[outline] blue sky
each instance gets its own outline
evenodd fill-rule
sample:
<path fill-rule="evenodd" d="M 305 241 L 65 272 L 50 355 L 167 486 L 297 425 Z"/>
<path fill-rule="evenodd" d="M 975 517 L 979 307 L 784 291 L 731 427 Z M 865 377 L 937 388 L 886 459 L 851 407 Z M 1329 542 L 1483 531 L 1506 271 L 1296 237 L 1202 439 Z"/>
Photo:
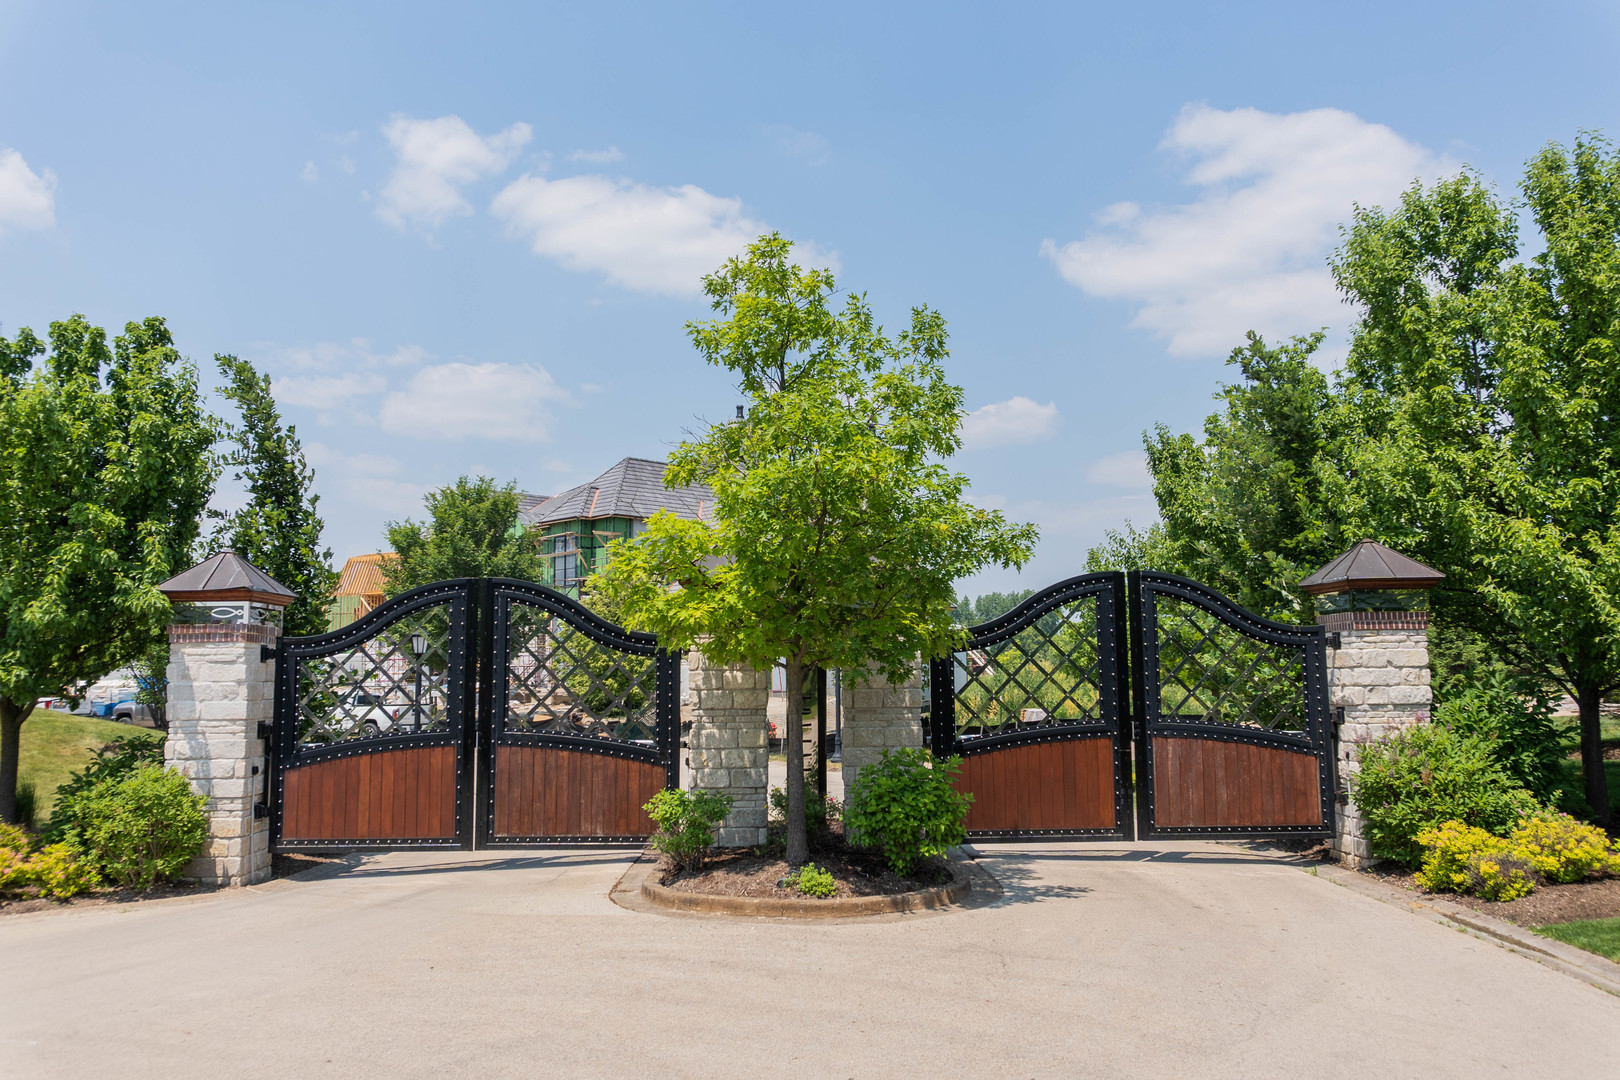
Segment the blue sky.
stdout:
<path fill-rule="evenodd" d="M 891 327 L 917 302 L 937 306 L 953 327 L 952 374 L 968 394 L 968 448 L 957 460 L 979 500 L 1043 525 L 1037 559 L 1021 576 L 989 571 L 970 590 L 1041 585 L 1078 570 L 1103 529 L 1154 516 L 1138 454 L 1143 428 L 1196 429 L 1245 329 L 1281 336 L 1329 326 L 1331 359 L 1353 314 L 1335 299 L 1324 263 L 1354 202 L 1386 203 L 1411 181 L 1471 164 L 1507 193 L 1541 144 L 1616 125 L 1620 15 L 1616 4 L 1106 5 L 444 5 L 90 5 L 59 2 L 0 5 L 0 334 L 81 311 L 106 327 L 158 313 L 210 378 L 214 352 L 236 353 L 266 367 L 312 458 L 336 559 L 380 546 L 383 522 L 419 513 L 422 491 L 477 470 L 546 494 L 587 479 L 625 455 L 659 457 L 701 418 L 727 416 L 738 399 L 723 373 L 702 366 L 685 341 L 683 322 L 705 316 L 696 280 L 755 231 L 776 228 L 837 269 L 841 286 L 867 292 Z"/>

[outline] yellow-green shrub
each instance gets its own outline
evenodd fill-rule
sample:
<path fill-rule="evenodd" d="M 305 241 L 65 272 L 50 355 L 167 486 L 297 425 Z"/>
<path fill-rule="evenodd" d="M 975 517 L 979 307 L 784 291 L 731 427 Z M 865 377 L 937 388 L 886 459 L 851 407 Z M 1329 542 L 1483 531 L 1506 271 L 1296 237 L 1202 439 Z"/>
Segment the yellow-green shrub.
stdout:
<path fill-rule="evenodd" d="M 1527 895 L 1537 887 L 1538 877 L 1535 869 L 1510 841 L 1456 821 L 1449 821 L 1436 828 L 1422 831 L 1417 838 L 1424 851 L 1422 867 L 1414 877 L 1420 886 L 1435 891 L 1467 892 L 1492 901 L 1506 901 Z"/>
<path fill-rule="evenodd" d="M 1545 813 L 1526 819 L 1509 835 L 1508 842 L 1516 855 L 1522 858 L 1542 877 L 1551 882 L 1566 883 L 1579 881 L 1595 873 L 1620 873 L 1620 842 L 1611 843 L 1605 831 L 1563 814 Z"/>
<path fill-rule="evenodd" d="M 45 847 L 30 860 L 29 871 L 33 883 L 37 885 L 43 896 L 63 900 L 98 887 L 101 883 L 99 877 L 93 868 L 76 858 L 71 848 L 65 842 Z"/>

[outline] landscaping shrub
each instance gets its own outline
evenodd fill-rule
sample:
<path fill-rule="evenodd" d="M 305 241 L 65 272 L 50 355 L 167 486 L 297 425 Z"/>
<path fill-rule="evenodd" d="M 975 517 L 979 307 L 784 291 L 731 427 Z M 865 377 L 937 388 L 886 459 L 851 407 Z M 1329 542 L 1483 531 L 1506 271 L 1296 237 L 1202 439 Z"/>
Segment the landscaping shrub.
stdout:
<path fill-rule="evenodd" d="M 1491 755 L 1515 785 L 1531 792 L 1540 803 L 1551 805 L 1557 801 L 1566 776 L 1561 732 L 1552 719 L 1552 705 L 1545 697 L 1525 693 L 1506 672 L 1496 669 L 1482 683 L 1459 690 L 1436 709 L 1434 721 L 1460 734 L 1482 737 L 1489 744 Z"/>
<path fill-rule="evenodd" d="M 730 795 L 707 791 L 665 790 L 655 795 L 643 808 L 658 828 L 650 840 L 652 847 L 668 859 L 677 870 L 700 870 L 707 853 L 714 843 L 715 830 L 730 811 L 733 801 Z"/>
<path fill-rule="evenodd" d="M 861 844 L 881 850 L 895 873 L 908 874 L 926 857 L 942 855 L 965 838 L 964 822 L 973 798 L 954 789 L 953 782 L 962 762 L 959 757 L 938 761 L 925 748 L 886 749 L 880 762 L 861 767 L 846 801 L 844 818 L 848 829 Z"/>
<path fill-rule="evenodd" d="M 1467 892 L 1491 900 L 1502 901 L 1514 899 L 1532 892 L 1538 884 L 1535 868 L 1516 851 L 1511 841 L 1494 836 L 1485 830 L 1451 820 L 1436 828 L 1423 830 L 1416 839 L 1424 849 L 1422 867 L 1414 877 L 1419 885 L 1433 891 Z"/>
<path fill-rule="evenodd" d="M 1453 820 L 1501 837 L 1511 831 L 1520 818 L 1540 810 L 1532 795 L 1515 784 L 1493 758 L 1488 741 L 1480 736 L 1460 734 L 1440 724 L 1428 722 L 1360 748 L 1360 770 L 1351 780 L 1352 795 L 1365 822 L 1371 854 L 1416 868 L 1424 855 L 1418 834 Z"/>
<path fill-rule="evenodd" d="M 101 881 L 94 868 L 77 858 L 70 846 L 63 842 L 45 847 L 32 858 L 29 868 L 31 883 L 37 886 L 43 896 L 63 900 L 98 887 Z"/>
<path fill-rule="evenodd" d="M 1555 883 L 1573 883 L 1599 873 L 1620 874 L 1620 841 L 1611 842 L 1606 832 L 1598 827 L 1580 822 L 1565 814 L 1543 813 L 1526 818 L 1507 838 L 1515 853 L 1528 862 L 1542 878 Z"/>
<path fill-rule="evenodd" d="M 208 838 L 208 820 L 203 808 L 207 800 L 193 792 L 187 779 L 176 771 L 144 763 L 121 779 L 104 781 L 70 799 L 73 824 L 67 830 L 67 844 L 101 875 L 128 888 L 149 888 L 156 880 L 174 878 L 202 848 Z"/>
<path fill-rule="evenodd" d="M 796 888 L 801 894 L 820 898 L 828 898 L 836 895 L 837 891 L 836 879 L 830 871 L 816 867 L 814 863 L 809 863 L 783 878 L 784 887 Z"/>
<path fill-rule="evenodd" d="M 122 780 L 144 765 L 162 766 L 163 762 L 163 740 L 154 736 L 133 735 L 110 742 L 99 749 L 83 769 L 73 773 L 56 791 L 57 805 L 40 836 L 47 843 L 64 842 L 77 820 L 78 806 L 82 798 L 101 784 Z"/>
<path fill-rule="evenodd" d="M 93 869 L 78 860 L 66 844 L 50 845 L 37 852 L 32 851 L 32 840 L 21 827 L 0 824 L 0 893 L 13 892 L 31 885 L 37 887 L 42 896 L 58 899 L 66 899 L 97 886 L 99 881 Z"/>

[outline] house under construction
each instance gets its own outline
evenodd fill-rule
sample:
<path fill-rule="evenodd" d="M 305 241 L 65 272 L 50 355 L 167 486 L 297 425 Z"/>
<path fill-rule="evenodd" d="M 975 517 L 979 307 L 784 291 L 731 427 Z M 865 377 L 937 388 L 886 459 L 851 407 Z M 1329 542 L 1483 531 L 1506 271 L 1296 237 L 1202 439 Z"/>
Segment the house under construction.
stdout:
<path fill-rule="evenodd" d="M 578 598 L 582 581 L 606 563 L 607 547 L 614 539 L 627 538 L 645 530 L 646 521 L 662 509 L 695 521 L 711 516 L 715 497 L 707 487 L 697 484 L 666 490 L 663 481 L 667 463 L 626 457 L 596 478 L 554 496 L 520 508 L 519 521 L 536 537 L 545 566 L 543 583 Z"/>

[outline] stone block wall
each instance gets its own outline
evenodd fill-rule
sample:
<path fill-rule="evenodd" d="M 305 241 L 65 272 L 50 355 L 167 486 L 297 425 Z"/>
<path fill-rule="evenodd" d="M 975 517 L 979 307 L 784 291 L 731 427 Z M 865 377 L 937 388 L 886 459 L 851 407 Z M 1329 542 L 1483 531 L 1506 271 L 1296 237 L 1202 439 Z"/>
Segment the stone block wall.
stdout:
<path fill-rule="evenodd" d="M 864 680 L 846 672 L 842 732 L 842 773 L 846 796 L 852 789 L 861 767 L 879 761 L 885 749 L 923 746 L 923 732 L 921 715 L 923 677 L 922 668 L 920 662 L 913 665 L 911 676 L 902 684 L 889 684 L 877 673 L 868 673 Z"/>
<path fill-rule="evenodd" d="M 268 625 L 230 624 L 188 624 L 169 627 L 170 661 L 168 666 L 166 763 L 190 779 L 193 789 L 206 798 L 211 831 L 207 847 L 184 871 L 185 878 L 214 884 L 243 885 L 269 880 L 271 862 L 269 820 L 254 817 L 254 804 L 263 800 L 268 771 L 266 742 L 257 737 L 258 722 L 273 720 L 275 664 L 260 660 L 261 646 L 275 644 L 279 629 Z"/>
<path fill-rule="evenodd" d="M 1427 720 L 1432 703 L 1426 613 L 1405 613 L 1397 620 L 1388 613 L 1354 613 L 1320 617 L 1319 621 L 1341 634 L 1341 648 L 1328 650 L 1330 707 L 1344 709 L 1344 721 L 1339 730 L 1336 767 L 1341 788 L 1345 788 L 1357 768 L 1356 759 L 1358 747 Z M 1339 800 L 1333 851 L 1339 860 L 1355 868 L 1371 860 L 1359 813 L 1352 800 Z"/>
<path fill-rule="evenodd" d="M 768 767 L 768 750 L 766 713 L 770 691 L 770 671 L 759 672 L 745 665 L 712 666 L 698 647 L 688 652 L 689 696 L 693 723 L 687 738 L 692 788 L 718 791 L 733 797 L 733 808 L 717 834 L 718 847 L 745 847 L 763 843 L 766 838 Z"/>

